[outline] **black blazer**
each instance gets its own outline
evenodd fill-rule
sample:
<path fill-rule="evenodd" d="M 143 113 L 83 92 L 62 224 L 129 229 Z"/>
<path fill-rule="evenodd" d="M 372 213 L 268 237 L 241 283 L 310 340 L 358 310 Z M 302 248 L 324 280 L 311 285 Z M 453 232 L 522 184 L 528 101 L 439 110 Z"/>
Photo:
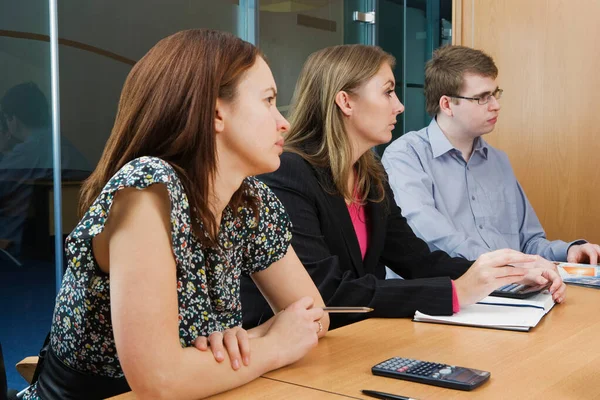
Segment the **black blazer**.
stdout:
<path fill-rule="evenodd" d="M 425 242 L 416 237 L 396 204 L 390 187 L 386 184 L 386 200 L 378 203 L 368 202 L 366 206 L 367 227 L 369 234 L 367 253 L 363 262 L 358 242 L 345 201 L 341 196 L 331 194 L 323 188 L 330 186 L 330 174 L 325 170 L 313 167 L 297 154 L 285 153 L 281 156 L 281 166 L 277 171 L 258 177 L 272 189 L 282 202 L 290 216 L 293 226 L 292 246 L 317 286 L 326 304 L 330 306 L 366 306 L 374 308 L 373 312 L 366 314 L 331 314 L 331 327 L 335 328 L 370 317 L 410 317 L 417 310 L 430 314 L 451 315 L 453 310 L 451 280 L 460 277 L 470 266 L 472 262 L 459 258 L 452 258 L 442 251 L 431 252 Z M 250 278 L 243 278 L 241 291 L 244 327 L 249 328 L 264 322 L 272 315 L 272 311 Z M 406 279 L 385 280 L 385 265 Z"/>

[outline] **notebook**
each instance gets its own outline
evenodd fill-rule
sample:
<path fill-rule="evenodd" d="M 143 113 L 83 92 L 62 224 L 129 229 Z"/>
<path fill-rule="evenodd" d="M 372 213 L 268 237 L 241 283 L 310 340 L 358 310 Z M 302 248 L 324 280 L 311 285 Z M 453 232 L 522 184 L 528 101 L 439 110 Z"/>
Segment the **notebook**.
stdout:
<path fill-rule="evenodd" d="M 558 266 L 558 270 L 565 283 L 570 284 L 587 287 L 600 288 L 600 267 L 585 264 L 565 263 L 560 263 Z"/>
<path fill-rule="evenodd" d="M 475 304 L 463 307 L 459 312 L 451 316 L 433 316 L 416 311 L 413 321 L 418 322 L 426 322 L 470 326 L 521 331 L 527 331 L 536 326 L 543 317 L 554 307 L 554 302 L 548 290 L 526 299 L 517 299 L 494 297 L 489 296 Z"/>

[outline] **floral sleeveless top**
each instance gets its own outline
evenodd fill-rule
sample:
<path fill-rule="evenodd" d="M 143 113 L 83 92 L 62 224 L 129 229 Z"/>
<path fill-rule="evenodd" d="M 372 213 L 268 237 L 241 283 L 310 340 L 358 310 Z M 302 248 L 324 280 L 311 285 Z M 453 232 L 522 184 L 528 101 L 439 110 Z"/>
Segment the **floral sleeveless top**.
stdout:
<path fill-rule="evenodd" d="M 259 199 L 258 220 L 250 208 L 239 207 L 236 216 L 228 206 L 223 212 L 219 235 L 220 248 L 208 248 L 201 245 L 192 231 L 189 203 L 182 184 L 175 171 L 167 162 L 155 157 L 141 157 L 130 162 L 112 177 L 88 211 L 66 240 L 67 269 L 56 301 L 50 337 L 50 343 L 55 354 L 66 365 L 79 371 L 115 378 L 124 377 L 113 338 L 110 308 L 109 276 L 99 269 L 92 252 L 92 238 L 102 232 L 116 194 L 119 190 L 130 187 L 143 189 L 153 184 L 164 184 L 168 190 L 171 206 L 171 234 L 173 255 L 176 261 L 177 279 L 172 288 L 178 292 L 180 342 L 182 347 L 190 346 L 197 337 L 241 325 L 240 275 L 248 275 L 264 269 L 284 256 L 291 240 L 291 224 L 283 205 L 266 185 L 252 177 L 246 180 L 252 195 Z M 36 399 L 35 384 L 24 398 Z"/>

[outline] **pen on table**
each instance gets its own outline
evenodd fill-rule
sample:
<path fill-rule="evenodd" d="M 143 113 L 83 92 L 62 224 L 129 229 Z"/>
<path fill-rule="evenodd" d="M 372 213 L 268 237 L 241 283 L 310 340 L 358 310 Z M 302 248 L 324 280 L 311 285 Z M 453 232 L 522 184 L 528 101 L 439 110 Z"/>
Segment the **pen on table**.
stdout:
<path fill-rule="evenodd" d="M 387 400 L 418 400 L 413 398 L 404 396 L 387 393 L 377 391 L 369 390 L 362 390 L 362 393 L 368 396 L 380 399 Z"/>
<path fill-rule="evenodd" d="M 334 313 L 365 313 L 370 312 L 374 310 L 373 308 L 365 307 L 323 307 L 323 310 L 327 312 Z"/>

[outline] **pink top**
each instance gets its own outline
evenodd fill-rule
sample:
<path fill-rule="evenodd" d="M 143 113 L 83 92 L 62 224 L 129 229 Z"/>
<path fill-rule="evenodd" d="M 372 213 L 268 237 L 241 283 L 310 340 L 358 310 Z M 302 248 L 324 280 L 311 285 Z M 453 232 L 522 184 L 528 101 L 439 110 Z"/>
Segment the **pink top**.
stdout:
<path fill-rule="evenodd" d="M 365 212 L 365 208 L 363 205 L 359 205 L 355 203 L 352 203 L 347 206 L 350 216 L 358 241 L 361 253 L 362 259 L 364 260 L 367 251 L 368 245 L 368 235 Z"/>
<path fill-rule="evenodd" d="M 368 248 L 368 234 L 366 221 L 365 208 L 363 205 L 359 205 L 355 203 L 347 204 L 347 206 L 350 216 L 358 241 L 362 258 L 363 262 Z M 460 311 L 460 306 L 454 281 L 451 281 L 452 285 L 452 300 L 453 312 L 456 313 Z"/>

